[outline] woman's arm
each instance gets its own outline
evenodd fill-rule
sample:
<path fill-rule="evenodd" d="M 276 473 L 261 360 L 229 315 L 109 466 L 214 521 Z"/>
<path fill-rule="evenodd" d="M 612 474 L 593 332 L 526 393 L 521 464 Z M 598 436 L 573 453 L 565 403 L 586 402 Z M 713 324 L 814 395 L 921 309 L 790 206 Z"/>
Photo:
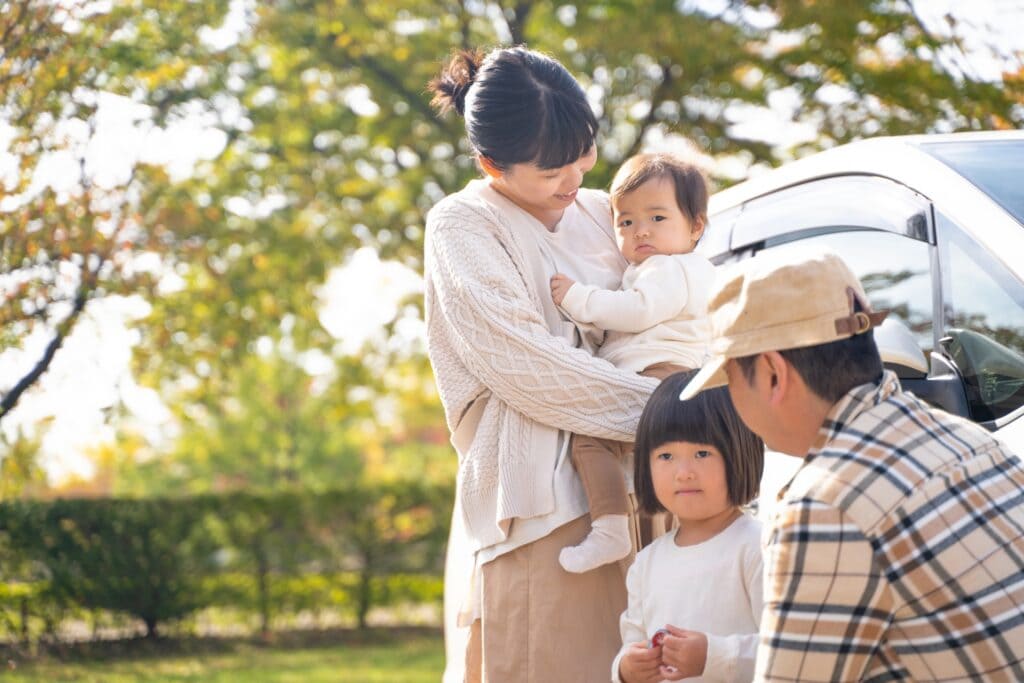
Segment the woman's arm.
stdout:
<path fill-rule="evenodd" d="M 624 441 L 632 440 L 641 410 L 658 381 L 620 370 L 551 334 L 533 301 L 529 298 L 520 270 L 502 244 L 485 228 L 469 226 L 464 215 L 443 212 L 430 218 L 426 245 L 427 267 L 436 295 L 435 315 L 442 315 L 452 336 L 453 348 L 466 368 L 498 398 L 537 422 L 578 433 Z"/>
<path fill-rule="evenodd" d="M 653 255 L 638 267 L 636 278 L 631 287 L 613 291 L 579 283 L 572 284 L 561 303 L 562 307 L 574 320 L 595 325 L 603 329 L 629 333 L 637 333 L 674 318 L 685 308 L 689 297 L 687 278 L 682 264 L 671 256 Z"/>

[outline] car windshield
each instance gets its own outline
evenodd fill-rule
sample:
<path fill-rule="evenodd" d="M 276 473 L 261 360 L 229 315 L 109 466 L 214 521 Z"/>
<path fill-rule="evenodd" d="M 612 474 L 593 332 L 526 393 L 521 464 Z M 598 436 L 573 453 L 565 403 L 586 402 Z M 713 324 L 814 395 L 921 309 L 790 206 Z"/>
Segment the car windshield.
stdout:
<path fill-rule="evenodd" d="M 989 140 L 975 141 L 922 143 L 922 148 L 955 170 L 987 194 L 1024 225 L 1024 184 L 1021 180 L 1024 175 L 1024 140 Z"/>

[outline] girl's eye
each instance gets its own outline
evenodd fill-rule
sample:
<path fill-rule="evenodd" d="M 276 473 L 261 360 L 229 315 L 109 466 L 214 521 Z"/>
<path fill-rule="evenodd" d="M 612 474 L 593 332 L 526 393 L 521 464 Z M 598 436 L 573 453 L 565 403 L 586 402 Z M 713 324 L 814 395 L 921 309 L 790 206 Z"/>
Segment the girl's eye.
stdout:
<path fill-rule="evenodd" d="M 620 221 L 619 226 L 621 228 L 625 228 L 631 226 L 632 222 L 633 221 L 626 219 L 628 220 L 624 220 Z"/>
<path fill-rule="evenodd" d="M 701 459 L 709 457 L 713 454 L 708 450 L 698 450 L 695 455 L 696 458 Z"/>
<path fill-rule="evenodd" d="M 666 216 L 656 215 L 652 218 L 654 222 L 660 222 L 666 219 Z"/>
<path fill-rule="evenodd" d="M 668 461 L 672 459 L 672 454 L 669 452 L 661 452 L 654 456 L 658 459 Z"/>

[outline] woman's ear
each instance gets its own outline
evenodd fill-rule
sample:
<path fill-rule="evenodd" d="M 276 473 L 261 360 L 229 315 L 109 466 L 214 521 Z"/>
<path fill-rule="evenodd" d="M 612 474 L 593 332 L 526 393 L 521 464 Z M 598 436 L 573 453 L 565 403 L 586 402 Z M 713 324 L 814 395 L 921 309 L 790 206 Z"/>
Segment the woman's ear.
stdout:
<path fill-rule="evenodd" d="M 490 158 L 481 154 L 477 156 L 481 167 L 486 174 L 492 178 L 499 178 L 502 176 L 502 172 Z"/>

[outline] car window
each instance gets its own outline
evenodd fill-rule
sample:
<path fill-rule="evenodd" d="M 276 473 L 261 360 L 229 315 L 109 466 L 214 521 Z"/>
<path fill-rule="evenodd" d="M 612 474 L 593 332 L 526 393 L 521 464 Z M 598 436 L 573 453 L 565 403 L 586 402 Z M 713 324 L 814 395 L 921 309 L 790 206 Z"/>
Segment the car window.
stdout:
<path fill-rule="evenodd" d="M 972 416 L 976 421 L 995 420 L 1024 406 L 1024 285 L 998 261 L 949 221 L 940 216 L 938 223 L 943 280 L 943 347 L 957 365 L 967 384 Z"/>
<path fill-rule="evenodd" d="M 719 212 L 711 216 L 704 233 L 697 245 L 696 250 L 717 264 L 729 261 L 731 255 L 729 251 L 730 237 L 735 221 L 741 211 L 741 207 L 735 207 L 728 210 Z"/>
<path fill-rule="evenodd" d="M 767 246 L 771 243 L 846 226 L 853 228 L 882 230 L 924 241 L 933 241 L 927 218 L 929 203 L 925 198 L 906 187 L 890 180 L 873 176 L 852 175 L 821 179 L 788 188 L 750 201 L 736 220 L 730 238 L 730 248 L 734 251 L 741 248 Z"/>
<path fill-rule="evenodd" d="M 930 244 L 893 233 L 874 230 L 859 230 L 847 228 L 767 247 L 780 250 L 791 248 L 795 245 L 820 245 L 831 249 L 841 256 L 861 280 L 873 308 L 877 310 L 891 310 L 890 315 L 902 321 L 911 332 L 926 355 L 934 347 L 933 304 L 933 288 L 930 264 Z"/>
<path fill-rule="evenodd" d="M 1024 171 L 1024 140 L 977 140 L 971 141 L 925 143 L 921 147 L 958 172 L 991 197 L 1024 225 L 1024 185 L 1021 181 L 1021 176 Z"/>

